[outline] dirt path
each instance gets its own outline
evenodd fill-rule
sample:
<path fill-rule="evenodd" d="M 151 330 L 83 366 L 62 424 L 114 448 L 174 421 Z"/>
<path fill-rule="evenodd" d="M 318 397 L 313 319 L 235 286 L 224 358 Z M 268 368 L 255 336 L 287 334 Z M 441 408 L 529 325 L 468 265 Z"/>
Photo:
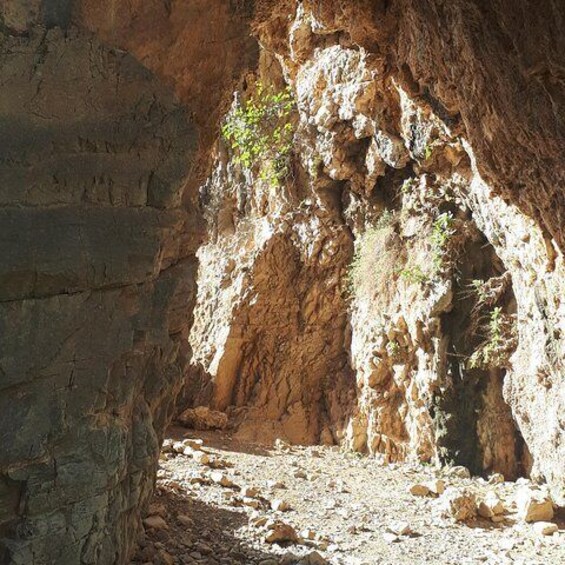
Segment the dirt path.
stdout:
<path fill-rule="evenodd" d="M 537 531 L 540 527 L 523 521 L 517 514 L 514 500 L 518 492 L 532 488 L 528 482 L 490 484 L 479 478 L 461 478 L 445 471 L 419 465 L 384 465 L 376 459 L 340 452 L 333 448 L 262 447 L 232 441 L 227 434 L 196 432 L 175 428 L 170 430 L 161 462 L 157 491 L 146 524 L 147 535 L 133 563 L 176 564 L 206 564 L 317 565 L 325 563 L 348 565 L 405 564 L 491 564 L 554 565 L 565 564 L 565 523 L 560 515 L 551 520 L 561 528 L 556 534 L 544 535 Z M 464 523 L 455 521 L 451 513 L 441 516 L 449 494 L 455 489 L 475 493 L 479 499 L 489 492 L 496 492 L 505 510 L 496 520 L 478 517 Z M 415 496 L 409 492 L 414 485 L 439 479 L 449 488 L 440 496 Z M 186 438 L 203 439 L 203 449 L 188 440 L 183 448 L 187 454 L 174 452 Z M 280 543 L 266 543 L 265 538 L 292 538 L 300 538 Z"/>

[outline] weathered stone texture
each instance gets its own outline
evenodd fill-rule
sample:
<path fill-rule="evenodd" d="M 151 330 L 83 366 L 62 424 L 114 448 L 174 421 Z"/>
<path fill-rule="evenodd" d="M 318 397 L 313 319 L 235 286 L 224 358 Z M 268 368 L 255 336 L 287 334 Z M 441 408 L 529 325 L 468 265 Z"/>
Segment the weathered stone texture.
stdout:
<path fill-rule="evenodd" d="M 189 43 L 190 29 L 209 29 L 208 13 L 195 4 L 160 24 L 162 2 L 143 3 L 154 27 L 170 26 L 167 33 L 150 41 L 131 28 L 133 13 L 123 14 L 121 36 L 145 47 L 145 54 L 128 52 L 93 23 L 92 10 L 104 8 L 104 17 L 112 19 L 112 3 L 35 1 L 0 3 L 0 257 L 0 562 L 17 564 L 127 563 L 140 531 L 140 519 L 152 493 L 162 432 L 171 419 L 191 354 L 188 338 L 195 296 L 196 249 L 202 236 L 199 216 L 191 203 L 196 194 L 188 188 L 196 170 L 204 166 L 207 140 L 215 133 L 209 123 L 223 102 L 225 86 L 234 80 L 253 52 L 237 7 L 225 2 L 207 3 L 216 15 L 218 46 L 207 46 L 207 57 L 194 53 L 182 58 L 167 51 L 169 43 L 182 36 Z M 198 88 L 180 97 L 175 79 L 193 84 L 198 73 L 203 73 Z M 170 73 L 145 65 L 152 58 L 169 65 L 174 55 L 175 62 Z M 214 61 L 227 51 L 239 53 L 219 66 Z M 214 69 L 214 76 L 206 77 L 207 64 Z M 195 121 L 194 112 L 207 116 Z"/>
<path fill-rule="evenodd" d="M 296 442 L 341 442 L 355 449 L 384 453 L 388 458 L 439 458 L 513 476 L 526 471 L 551 485 L 556 502 L 564 502 L 565 240 L 564 14 L 558 0 L 458 0 L 260 1 L 255 30 L 264 47 L 259 77 L 292 86 L 297 102 L 294 177 L 276 191 L 236 169 L 225 146 L 218 145 L 216 172 L 198 196 L 220 120 L 241 70 L 253 62 L 257 47 L 246 29 L 253 2 L 220 0 L 162 1 L 21 0 L 0 5 L 0 562 L 25 564 L 126 563 L 139 531 L 141 514 L 151 494 L 161 433 L 173 414 L 175 398 L 188 377 L 188 401 L 226 410 L 242 435 L 263 440 L 283 436 Z M 477 299 L 467 295 L 468 282 L 478 278 L 495 290 L 487 315 L 496 305 L 514 326 L 500 359 L 491 367 L 469 370 L 464 362 L 483 347 L 476 325 Z M 454 217 L 452 244 L 443 251 L 449 265 L 432 274 L 434 222 L 447 211 Z M 347 288 L 350 263 L 368 248 L 370 269 L 353 293 Z M 201 211 L 208 221 L 208 241 L 199 251 L 199 287 L 196 299 L 197 249 L 206 236 Z M 196 323 L 189 337 L 196 302 Z"/>
<path fill-rule="evenodd" d="M 383 452 L 391 459 L 417 456 L 466 464 L 476 472 L 502 471 L 509 478 L 525 473 L 551 484 L 557 501 L 563 498 L 565 449 L 563 422 L 563 265 L 562 248 L 563 120 L 558 58 L 533 40 L 541 25 L 539 13 L 529 22 L 525 12 L 506 3 L 372 2 L 328 2 L 267 2 L 256 31 L 270 54 L 264 56 L 260 79 L 281 83 L 273 73 L 273 51 L 296 97 L 299 123 L 295 138 L 296 163 L 293 178 L 280 190 L 266 190 L 257 179 L 236 177 L 222 149 L 217 174 L 211 181 L 213 200 L 205 202 L 213 241 L 201 250 L 202 269 L 195 327 L 191 339 L 207 378 L 203 396 L 234 412 L 233 421 L 242 434 L 266 438 L 279 434 L 300 442 L 319 435 L 361 450 Z M 481 367 L 471 362 L 489 351 L 488 321 L 500 309 L 508 332 L 496 340 L 496 359 Z M 316 409 L 329 404 L 311 393 L 327 382 L 348 401 L 338 411 Z M 348 274 L 366 254 L 366 265 L 351 302 L 345 301 Z M 324 350 L 324 364 L 311 337 L 320 333 L 347 353 L 348 367 L 337 349 Z M 555 46 L 562 41 L 555 2 L 544 6 L 555 18 L 545 31 Z M 352 381 L 335 375 L 356 374 L 356 393 L 347 390 Z M 450 227 L 436 227 L 446 213 L 452 218 Z M 379 220 L 385 210 L 392 218 L 385 224 Z M 349 310 L 349 323 L 344 325 L 343 310 Z M 548 72 L 531 74 L 532 65 Z M 333 247 L 330 261 L 322 251 Z M 294 232 L 310 234 L 303 241 Z M 303 280 L 311 290 L 303 295 Z"/>

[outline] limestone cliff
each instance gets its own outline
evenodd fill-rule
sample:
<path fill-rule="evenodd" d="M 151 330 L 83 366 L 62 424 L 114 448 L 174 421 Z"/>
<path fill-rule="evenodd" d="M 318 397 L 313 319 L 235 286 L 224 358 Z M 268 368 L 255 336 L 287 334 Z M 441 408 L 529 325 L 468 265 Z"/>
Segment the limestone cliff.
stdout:
<path fill-rule="evenodd" d="M 191 2 L 189 7 L 158 2 L 43 2 L 31 0 L 0 3 L 0 197 L 2 218 L 0 232 L 0 496 L 0 562 L 26 564 L 126 563 L 138 537 L 140 516 L 152 493 L 160 444 L 165 426 L 170 421 L 191 353 L 187 340 L 195 294 L 196 249 L 203 234 L 190 186 L 204 166 L 208 143 L 215 134 L 214 120 L 229 97 L 228 87 L 255 53 L 241 10 L 227 2 Z M 201 48 L 191 56 L 189 46 Z M 180 59 L 175 49 L 188 54 Z"/>
<path fill-rule="evenodd" d="M 563 123 L 559 96 L 539 93 L 537 76 L 527 75 L 523 60 L 512 61 L 513 76 L 482 48 L 486 36 L 503 43 L 506 21 L 479 3 L 440 8 L 432 3 L 298 3 L 278 4 L 256 28 L 263 50 L 258 75 L 248 79 L 233 103 L 237 109 L 253 98 L 254 81 L 292 89 L 295 103 L 292 168 L 281 184 L 264 182 L 260 162 L 243 168 L 226 138 L 218 143 L 216 171 L 200 192 L 211 241 L 198 251 L 201 274 L 191 342 L 199 380 L 191 401 L 228 411 L 240 436 L 269 440 L 281 436 L 296 442 L 342 443 L 358 450 L 381 453 L 392 460 L 414 457 L 468 465 L 475 473 L 500 472 L 511 478 L 526 474 L 552 485 L 558 501 L 563 498 L 565 449 L 563 436 L 564 274 L 559 214 L 547 215 L 547 206 L 561 210 L 559 188 L 547 199 L 543 189 L 531 200 L 525 195 L 537 186 L 561 187 Z M 520 99 L 507 100 L 503 94 L 520 88 Z M 509 127 L 530 132 L 528 139 L 505 128 Z M 548 169 L 539 169 L 539 159 L 554 163 Z M 517 117 L 524 100 L 530 110 Z M 451 42 L 458 44 L 458 66 Z M 530 125 L 530 113 L 542 120 Z"/>
<path fill-rule="evenodd" d="M 393 460 L 412 458 L 466 464 L 476 473 L 499 471 L 510 477 L 526 474 L 550 484 L 557 502 L 565 503 L 565 302 L 565 206 L 564 15 L 560 1 L 414 0 L 274 0 L 253 2 L 230 0 L 20 0 L 0 2 L 0 214 L 0 439 L 0 562 L 26 564 L 127 563 L 153 487 L 160 441 L 184 386 L 183 404 L 208 405 L 227 412 L 238 434 L 262 441 L 283 437 L 297 443 L 336 443 Z M 292 140 L 280 163 L 280 130 L 264 154 L 246 162 L 228 130 L 218 129 L 257 95 L 258 82 L 275 95 L 289 86 L 292 100 L 283 116 Z"/>

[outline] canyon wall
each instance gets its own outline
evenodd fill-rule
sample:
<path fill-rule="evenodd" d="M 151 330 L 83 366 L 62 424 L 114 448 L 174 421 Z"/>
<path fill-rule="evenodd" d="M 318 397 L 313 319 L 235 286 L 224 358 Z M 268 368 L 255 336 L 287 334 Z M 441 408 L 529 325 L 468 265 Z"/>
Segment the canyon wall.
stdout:
<path fill-rule="evenodd" d="M 191 354 L 188 338 L 195 296 L 196 250 L 203 233 L 190 186 L 205 167 L 206 146 L 215 135 L 215 124 L 240 69 L 253 60 L 255 49 L 240 10 L 228 2 L 194 2 L 168 10 L 164 2 L 29 2 L 1 2 L 0 51 L 0 194 L 2 221 L 0 231 L 0 477 L 0 563 L 26 564 L 125 563 L 136 544 L 141 514 L 151 498 L 162 434 L 172 415 Z"/>
<path fill-rule="evenodd" d="M 240 435 L 264 441 L 280 437 L 299 443 L 337 443 L 392 460 L 411 458 L 468 464 L 475 472 L 501 471 L 511 478 L 525 473 L 550 484 L 557 502 L 564 503 L 565 352 L 564 119 L 565 17 L 558 1 L 361 0 L 357 2 L 273 0 L 254 3 L 234 0 L 22 1 L 0 3 L 0 173 L 1 225 L 0 304 L 0 562 L 25 564 L 128 562 L 152 490 L 162 432 L 175 412 L 175 400 L 184 386 L 184 402 L 226 410 Z M 289 84 L 294 101 L 288 119 L 293 135 L 288 167 L 278 183 L 261 173 L 262 160 L 246 167 L 225 135 L 210 152 L 234 90 L 233 114 L 252 97 L 257 79 L 279 91 Z M 262 52 L 248 34 L 250 18 Z M 258 69 L 240 81 L 243 69 Z"/>
<path fill-rule="evenodd" d="M 192 338 L 194 374 L 192 404 L 209 404 L 228 413 L 240 437 L 267 440 L 281 437 L 294 442 L 338 443 L 393 460 L 415 458 L 467 465 L 476 473 L 502 472 L 509 478 L 528 475 L 551 484 L 557 501 L 564 500 L 563 377 L 565 307 L 562 302 L 565 274 L 562 251 L 563 121 L 558 55 L 518 39 L 526 28 L 535 34 L 540 23 L 519 10 L 510 21 L 504 7 L 478 3 L 390 2 L 289 2 L 271 4 L 256 29 L 263 51 L 257 76 L 249 78 L 235 98 L 232 115 L 256 100 L 253 83 L 270 85 L 276 92 L 289 84 L 294 96 L 292 166 L 282 183 L 265 181 L 264 160 L 243 167 L 229 139 L 219 140 L 215 172 L 201 190 L 201 203 L 208 222 L 209 242 L 198 251 L 201 272 Z M 545 33 L 559 35 L 551 24 Z"/>

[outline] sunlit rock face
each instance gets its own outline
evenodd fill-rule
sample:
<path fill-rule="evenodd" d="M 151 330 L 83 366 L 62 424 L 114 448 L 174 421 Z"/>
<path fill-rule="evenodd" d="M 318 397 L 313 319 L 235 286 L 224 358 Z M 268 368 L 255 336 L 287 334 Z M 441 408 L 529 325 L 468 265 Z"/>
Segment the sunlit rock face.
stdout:
<path fill-rule="evenodd" d="M 563 132 L 554 97 L 539 92 L 539 79 L 507 71 L 523 65 L 526 52 L 533 57 L 534 45 L 521 45 L 512 59 L 498 30 L 513 33 L 504 7 L 498 13 L 477 3 L 453 3 L 441 9 L 432 2 L 286 3 L 266 11 L 256 30 L 265 49 L 256 79 L 279 88 L 290 84 L 295 100 L 294 171 L 281 186 L 269 186 L 233 161 L 236 154 L 224 138 L 218 145 L 215 172 L 200 192 L 211 240 L 199 251 L 201 262 L 195 324 L 191 336 L 196 372 L 192 402 L 227 410 L 240 436 L 269 440 L 281 436 L 292 441 L 341 443 L 362 451 L 382 453 L 390 460 L 418 457 L 468 465 L 476 473 L 503 472 L 509 479 L 526 474 L 552 485 L 556 499 L 562 498 L 564 453 L 563 432 L 563 304 L 564 267 L 560 247 L 561 214 L 547 215 L 542 209 L 561 210 L 559 190 L 540 188 L 558 186 L 563 177 L 562 148 L 554 144 Z M 240 101 L 252 96 L 252 77 L 235 98 Z M 554 164 L 548 172 L 538 166 L 540 158 Z M 551 24 L 548 29 L 556 43 L 562 41 Z M 527 22 L 533 33 L 540 22 Z M 482 28 L 471 24 L 483 17 Z M 519 88 L 516 100 L 507 97 Z"/>

